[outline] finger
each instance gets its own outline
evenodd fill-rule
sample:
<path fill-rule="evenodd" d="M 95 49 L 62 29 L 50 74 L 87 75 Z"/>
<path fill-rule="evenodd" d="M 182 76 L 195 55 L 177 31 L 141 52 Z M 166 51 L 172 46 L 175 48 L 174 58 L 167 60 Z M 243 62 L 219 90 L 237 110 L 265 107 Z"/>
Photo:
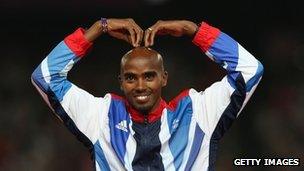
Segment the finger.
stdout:
<path fill-rule="evenodd" d="M 111 36 L 116 38 L 119 39 L 123 40 L 131 44 L 132 46 L 132 43 L 130 39 L 129 40 L 127 35 L 120 32 L 118 32 L 110 31 L 109 33 Z"/>
<path fill-rule="evenodd" d="M 139 46 L 141 43 L 143 36 L 143 30 L 136 24 L 134 20 L 132 20 L 132 23 L 134 27 L 135 35 L 135 39 L 136 37 L 135 42 L 136 46 Z"/>
<path fill-rule="evenodd" d="M 131 40 L 133 46 L 135 47 L 135 38 L 136 40 L 135 36 L 135 32 L 133 28 L 131 27 L 127 27 L 128 33 L 129 31 L 129 36 L 128 36 Z"/>
<path fill-rule="evenodd" d="M 136 47 L 139 46 L 141 39 L 140 40 L 141 36 L 140 33 L 141 35 L 141 30 L 137 29 L 139 28 L 134 27 L 133 30 L 134 30 L 134 34 L 135 42 L 134 42 Z"/>
<path fill-rule="evenodd" d="M 155 27 L 148 29 L 150 31 L 149 36 L 149 37 L 148 41 L 150 46 L 153 46 L 154 45 L 154 41 L 156 33 L 158 32 L 160 27 L 158 26 L 160 25 L 156 25 Z"/>
<path fill-rule="evenodd" d="M 147 28 L 149 29 L 145 30 L 144 41 L 144 43 L 146 47 L 150 46 L 150 44 L 149 40 L 150 34 L 152 30 L 151 28 Z"/>

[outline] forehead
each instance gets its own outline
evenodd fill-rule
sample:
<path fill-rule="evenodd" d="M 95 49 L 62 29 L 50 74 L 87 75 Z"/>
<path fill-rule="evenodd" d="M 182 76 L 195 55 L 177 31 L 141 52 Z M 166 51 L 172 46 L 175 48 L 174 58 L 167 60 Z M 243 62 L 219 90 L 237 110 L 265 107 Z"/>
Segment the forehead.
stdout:
<path fill-rule="evenodd" d="M 161 64 L 157 59 L 157 57 L 150 56 L 148 57 L 136 56 L 138 57 L 131 57 L 126 60 L 121 66 L 121 70 L 124 72 L 145 72 L 153 70 L 156 71 L 160 71 L 161 69 Z"/>

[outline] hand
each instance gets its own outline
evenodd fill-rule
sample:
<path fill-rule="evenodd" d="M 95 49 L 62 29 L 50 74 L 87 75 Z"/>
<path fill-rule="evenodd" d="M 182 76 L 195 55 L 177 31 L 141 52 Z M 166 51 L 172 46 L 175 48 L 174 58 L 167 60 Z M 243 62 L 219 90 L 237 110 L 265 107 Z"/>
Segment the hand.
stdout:
<path fill-rule="evenodd" d="M 136 47 L 140 45 L 143 37 L 143 30 L 135 23 L 133 19 L 117 19 L 109 18 L 111 19 L 107 19 L 107 33 L 113 37 L 114 37 L 118 39 L 124 40 L 129 43 L 133 46 Z M 100 21 L 97 21 L 86 31 L 85 36 L 89 41 L 93 41 L 102 34 L 102 25 Z"/>
<path fill-rule="evenodd" d="M 143 36 L 143 30 L 135 23 L 133 19 L 109 19 L 107 20 L 108 26 L 108 34 L 118 39 L 121 39 L 126 41 L 135 47 L 139 46 L 141 43 Z"/>
<path fill-rule="evenodd" d="M 154 43 L 155 35 L 169 35 L 173 36 L 178 37 L 185 35 L 189 36 L 193 36 L 198 28 L 198 26 L 194 23 L 190 21 L 184 20 L 177 20 L 165 21 L 159 20 L 152 26 L 148 28 L 145 32 L 144 40 L 145 46 L 152 46 Z"/>

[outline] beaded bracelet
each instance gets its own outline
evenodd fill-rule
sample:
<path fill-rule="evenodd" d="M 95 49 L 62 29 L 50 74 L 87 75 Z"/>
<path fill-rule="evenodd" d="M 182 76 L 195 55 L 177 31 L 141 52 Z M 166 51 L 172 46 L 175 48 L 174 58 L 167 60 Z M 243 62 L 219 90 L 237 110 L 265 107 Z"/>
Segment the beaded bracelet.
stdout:
<path fill-rule="evenodd" d="M 101 18 L 100 20 L 102 28 L 102 32 L 105 33 L 109 32 L 108 31 L 108 26 L 107 19 L 105 18 Z"/>

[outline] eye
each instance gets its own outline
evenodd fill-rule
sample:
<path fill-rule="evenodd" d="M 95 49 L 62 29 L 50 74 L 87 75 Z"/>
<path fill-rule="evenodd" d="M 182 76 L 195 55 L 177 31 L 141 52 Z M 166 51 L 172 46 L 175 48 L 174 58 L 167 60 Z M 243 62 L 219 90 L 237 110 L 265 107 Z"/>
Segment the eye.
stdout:
<path fill-rule="evenodd" d="M 135 80 L 135 76 L 132 74 L 128 74 L 124 76 L 124 80 L 128 82 L 133 82 Z"/>
<path fill-rule="evenodd" d="M 145 80 L 149 81 L 153 81 L 155 77 L 155 73 L 146 73 L 145 76 Z"/>

